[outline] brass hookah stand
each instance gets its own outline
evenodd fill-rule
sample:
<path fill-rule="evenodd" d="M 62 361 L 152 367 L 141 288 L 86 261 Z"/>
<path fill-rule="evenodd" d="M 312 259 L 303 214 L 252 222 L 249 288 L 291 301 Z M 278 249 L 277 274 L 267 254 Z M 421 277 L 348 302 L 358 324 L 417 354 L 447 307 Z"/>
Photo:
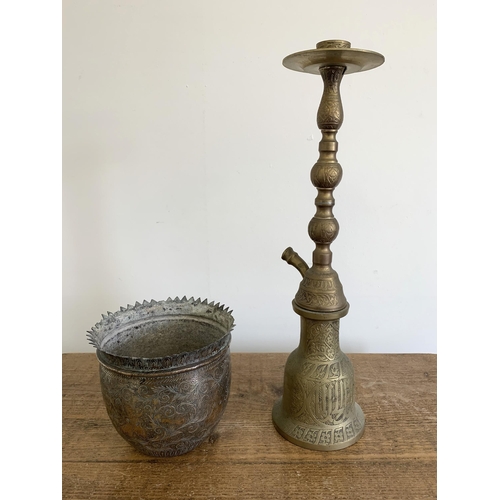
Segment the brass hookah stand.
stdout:
<path fill-rule="evenodd" d="M 337 450 L 350 446 L 360 439 L 364 431 L 365 421 L 363 411 L 355 401 L 354 374 L 351 362 L 339 347 L 339 320 L 348 313 L 349 306 L 337 273 L 331 266 L 332 256 L 330 245 L 338 234 L 339 226 L 332 212 L 334 204 L 333 191 L 342 178 L 342 169 L 336 158 L 337 147 L 336 134 L 343 122 L 343 111 L 339 89 L 343 75 L 368 70 L 381 65 L 385 57 L 375 52 L 352 48 L 349 42 L 341 40 L 329 40 L 318 43 L 314 49 L 289 55 L 283 61 L 283 65 L 292 70 L 321 75 L 324 83 L 324 90 L 317 116 L 317 124 L 323 136 L 319 144 L 319 158 L 311 171 L 311 182 L 319 190 L 315 202 L 317 210 L 308 227 L 309 237 L 317 244 L 312 256 L 312 268 L 290 247 L 285 250 L 281 258 L 298 269 L 303 278 L 292 304 L 294 311 L 300 316 L 301 328 L 299 346 L 289 356 L 285 366 L 283 396 L 274 405 L 272 416 L 275 427 L 282 436 L 296 445 L 315 450 Z"/>

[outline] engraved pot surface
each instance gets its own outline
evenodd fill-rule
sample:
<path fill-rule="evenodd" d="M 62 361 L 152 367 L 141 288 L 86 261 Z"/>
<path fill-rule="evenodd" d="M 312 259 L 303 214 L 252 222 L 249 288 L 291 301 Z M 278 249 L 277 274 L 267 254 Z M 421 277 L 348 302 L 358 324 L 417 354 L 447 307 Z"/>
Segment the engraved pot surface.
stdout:
<path fill-rule="evenodd" d="M 107 315 L 88 332 L 89 340 L 97 349 L 102 394 L 110 420 L 120 435 L 141 453 L 153 456 L 177 456 L 191 451 L 209 437 L 221 419 L 228 400 L 231 380 L 230 343 L 234 320 L 228 308 L 212 302 L 184 298 L 144 302 Z"/>

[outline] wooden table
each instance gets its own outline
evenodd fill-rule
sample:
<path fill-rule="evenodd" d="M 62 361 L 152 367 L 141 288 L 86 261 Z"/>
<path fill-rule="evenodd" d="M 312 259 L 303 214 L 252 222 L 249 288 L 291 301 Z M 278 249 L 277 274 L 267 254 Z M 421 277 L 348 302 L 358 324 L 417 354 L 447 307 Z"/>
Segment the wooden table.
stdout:
<path fill-rule="evenodd" d="M 100 392 L 97 361 L 94 354 L 63 354 L 63 499 L 92 499 L 143 500 L 196 498 L 201 499 L 396 499 L 436 499 L 436 356 L 429 354 L 349 354 L 355 369 L 357 399 L 366 416 L 365 434 L 357 444 L 343 450 L 331 452 L 311 451 L 296 446 L 283 439 L 274 429 L 271 418 L 272 404 L 282 392 L 282 378 L 287 354 L 253 354 L 233 353 L 231 396 L 226 411 L 213 437 L 188 454 L 171 458 L 154 458 L 139 454 L 118 435 L 108 418 Z"/>

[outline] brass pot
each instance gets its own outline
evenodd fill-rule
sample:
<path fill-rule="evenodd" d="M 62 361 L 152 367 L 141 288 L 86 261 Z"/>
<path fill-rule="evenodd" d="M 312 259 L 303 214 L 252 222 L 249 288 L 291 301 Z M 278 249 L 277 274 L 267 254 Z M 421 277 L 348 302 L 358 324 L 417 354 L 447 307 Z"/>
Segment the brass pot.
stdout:
<path fill-rule="evenodd" d="M 88 332 L 89 341 L 97 348 L 102 393 L 108 414 L 115 428 L 122 437 L 140 452 L 152 456 L 177 456 L 191 451 L 209 437 L 222 417 L 229 397 L 231 370 L 229 349 L 234 320 L 228 308 L 192 298 L 188 300 L 184 297 L 157 302 L 153 301 L 122 308 L 118 313 L 109 313 Z"/>

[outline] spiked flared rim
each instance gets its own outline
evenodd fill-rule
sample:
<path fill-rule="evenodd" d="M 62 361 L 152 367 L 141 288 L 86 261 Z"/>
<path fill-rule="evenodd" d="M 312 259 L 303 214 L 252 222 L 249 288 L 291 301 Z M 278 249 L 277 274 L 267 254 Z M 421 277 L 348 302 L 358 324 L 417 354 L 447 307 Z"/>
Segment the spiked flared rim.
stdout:
<path fill-rule="evenodd" d="M 177 298 L 158 301 L 153 300 L 126 306 L 114 313 L 108 312 L 102 315 L 102 320 L 86 333 L 88 340 L 97 350 L 97 355 L 100 361 L 110 367 L 115 367 L 119 369 L 135 371 L 160 371 L 186 367 L 203 361 L 217 354 L 230 345 L 231 333 L 235 325 L 232 310 L 219 303 L 210 302 L 192 297 L 188 300 L 185 296 L 181 299 Z M 212 321 L 220 326 L 225 332 L 221 338 L 199 349 L 189 352 L 182 352 L 162 357 L 150 358 L 127 356 L 119 356 L 105 349 L 109 339 L 134 326 L 151 320 L 160 321 L 164 318 L 166 322 L 176 316 L 184 316 Z"/>

